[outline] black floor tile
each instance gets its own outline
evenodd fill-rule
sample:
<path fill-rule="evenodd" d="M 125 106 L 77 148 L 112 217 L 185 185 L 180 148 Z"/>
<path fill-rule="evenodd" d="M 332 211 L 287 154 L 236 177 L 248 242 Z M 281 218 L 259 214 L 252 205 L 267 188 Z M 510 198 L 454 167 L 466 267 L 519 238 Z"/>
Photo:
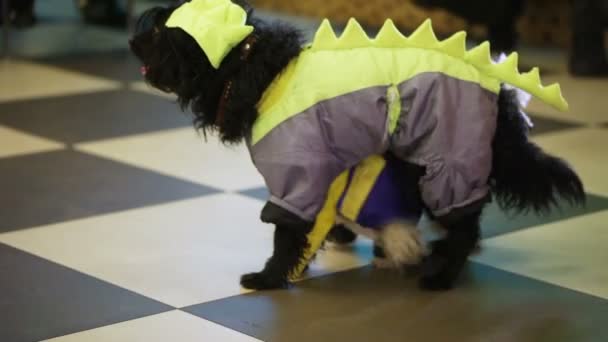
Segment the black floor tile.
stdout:
<path fill-rule="evenodd" d="M 37 61 L 38 62 L 72 71 L 83 73 L 98 77 L 127 82 L 137 81 L 141 81 L 143 78 L 140 72 L 140 63 L 131 52 L 126 50 L 105 53 L 101 54 L 73 55 L 62 57 L 48 58 Z"/>
<path fill-rule="evenodd" d="M 267 201 L 269 198 L 269 193 L 266 187 L 258 187 L 260 188 L 255 188 L 242 191 L 239 192 L 239 194 L 252 198 L 257 199 L 263 201 Z"/>
<path fill-rule="evenodd" d="M 70 150 L 65 150 L 0 159 L 0 232 L 3 232 L 106 213 L 200 196 L 217 192 L 217 190 L 198 184 L 174 178 L 109 160 Z"/>
<path fill-rule="evenodd" d="M 377 270 L 367 267 L 301 282 L 289 290 L 260 292 L 228 298 L 187 308 L 185 311 L 265 341 L 347 341 L 351 342 L 366 341 L 548 341 L 604 341 L 608 333 L 606 322 L 608 315 L 608 301 L 477 264 L 471 264 L 459 288 L 443 293 L 423 292 L 417 289 L 414 279 L 388 271 Z"/>
<path fill-rule="evenodd" d="M 515 214 L 502 211 L 497 207 L 495 202 L 485 210 L 482 220 L 482 234 L 484 238 L 488 238 L 520 230 L 539 225 L 546 224 L 575 217 L 582 215 L 589 214 L 608 209 L 608 198 L 595 195 L 587 194 L 587 202 L 585 207 L 572 207 L 567 204 L 563 204 L 561 209 L 557 209 L 546 215 L 537 215 L 532 213 L 520 214 Z"/>
<path fill-rule="evenodd" d="M 128 90 L 117 90 L 92 93 L 5 103 L 0 104 L 0 124 L 66 143 L 74 143 L 111 138 L 174 128 L 191 126 L 192 122 L 189 114 L 181 113 L 174 101 L 156 96 Z"/>
<path fill-rule="evenodd" d="M 0 342 L 32 342 L 64 335 L 163 312 L 174 309 L 169 306 L 116 286 L 0 243 Z"/>

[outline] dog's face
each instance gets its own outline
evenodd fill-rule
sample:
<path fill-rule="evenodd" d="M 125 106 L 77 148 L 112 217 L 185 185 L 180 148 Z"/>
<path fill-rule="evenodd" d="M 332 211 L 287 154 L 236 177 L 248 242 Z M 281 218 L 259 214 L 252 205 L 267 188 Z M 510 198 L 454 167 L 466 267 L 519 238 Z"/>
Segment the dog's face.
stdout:
<path fill-rule="evenodd" d="M 138 20 L 134 36 L 130 41 L 130 49 L 142 64 L 141 69 L 143 76 L 148 84 L 164 92 L 175 94 L 178 102 L 182 109 L 189 108 L 194 115 L 194 122 L 197 128 L 215 130 L 217 104 L 221 94 L 223 84 L 221 74 L 222 70 L 214 68 L 205 54 L 193 38 L 180 28 L 168 28 L 165 24 L 170 16 L 177 7 L 173 6 L 168 8 L 156 7 L 145 11 Z"/>
<path fill-rule="evenodd" d="M 171 13 L 170 9 L 157 7 L 148 10 L 141 15 L 137 22 L 134 38 L 130 40 L 130 47 L 135 56 L 139 59 L 142 64 L 141 70 L 144 78 L 154 87 L 166 92 L 176 92 L 175 81 L 162 76 L 163 72 L 161 72 L 162 65 L 169 61 L 172 57 L 169 51 L 162 51 L 161 33 L 164 29 L 164 23 Z"/>
<path fill-rule="evenodd" d="M 135 56 L 141 61 L 142 65 L 141 71 L 146 81 L 154 87 L 168 93 L 174 93 L 189 100 L 193 95 L 192 80 L 201 77 L 210 78 L 214 75 L 215 71 L 201 49 L 189 35 L 180 29 L 166 27 L 165 23 L 176 7 L 165 8 L 159 7 L 152 8 L 143 13 L 138 20 L 133 38 L 130 41 L 130 47 Z M 197 92 L 204 91 L 198 82 Z"/>
<path fill-rule="evenodd" d="M 177 95 L 177 101 L 182 109 L 190 111 L 194 116 L 194 125 L 204 133 L 209 132 L 218 133 L 221 141 L 227 144 L 240 143 L 250 131 L 257 114 L 255 106 L 263 90 L 258 84 L 262 80 L 269 83 L 272 79 L 267 80 L 267 64 L 261 59 L 266 58 L 272 61 L 271 66 L 276 62 L 266 55 L 261 54 L 256 65 L 250 57 L 248 67 L 243 68 L 242 46 L 233 48 L 224 58 L 216 69 L 195 39 L 180 27 L 167 27 L 166 22 L 179 5 L 166 8 L 158 7 L 147 10 L 138 20 L 134 36 L 130 41 L 130 49 L 142 64 L 142 73 L 147 83 L 159 90 Z M 238 5 L 244 8 L 248 15 L 252 14 L 250 7 L 242 0 L 232 0 Z M 254 26 L 252 18 L 248 18 L 248 25 Z M 249 57 L 256 56 L 254 52 Z M 230 89 L 230 101 L 228 94 Z"/>

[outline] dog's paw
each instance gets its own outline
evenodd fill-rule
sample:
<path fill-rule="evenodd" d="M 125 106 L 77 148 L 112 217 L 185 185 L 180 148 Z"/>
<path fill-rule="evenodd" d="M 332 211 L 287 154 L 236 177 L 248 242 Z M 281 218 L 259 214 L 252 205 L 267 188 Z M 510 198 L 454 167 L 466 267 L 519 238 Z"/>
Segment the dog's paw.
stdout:
<path fill-rule="evenodd" d="M 270 275 L 264 272 L 256 272 L 243 275 L 240 281 L 241 286 L 247 289 L 254 290 L 261 290 L 280 289 L 287 288 L 288 284 L 287 280 L 282 278 Z"/>
<path fill-rule="evenodd" d="M 433 291 L 445 291 L 451 289 L 454 285 L 455 279 L 454 279 L 452 270 L 448 261 L 443 257 L 436 255 L 431 255 L 431 256 L 424 258 L 420 268 L 421 277 L 418 283 L 421 289 Z"/>
<path fill-rule="evenodd" d="M 442 274 L 438 274 L 433 276 L 425 276 L 421 277 L 419 281 L 419 285 L 423 290 L 434 291 L 445 291 L 449 290 L 453 288 L 453 280 L 449 279 L 449 278 Z"/>

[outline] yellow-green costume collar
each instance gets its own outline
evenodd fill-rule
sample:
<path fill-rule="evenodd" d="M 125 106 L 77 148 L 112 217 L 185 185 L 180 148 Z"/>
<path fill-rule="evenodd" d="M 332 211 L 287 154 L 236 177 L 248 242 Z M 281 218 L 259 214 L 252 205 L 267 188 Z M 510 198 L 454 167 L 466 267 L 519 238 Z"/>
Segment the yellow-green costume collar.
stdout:
<path fill-rule="evenodd" d="M 351 19 L 339 38 L 335 33 L 328 20 L 323 21 L 312 42 L 281 74 L 265 92 L 257 107 L 260 114 L 253 127 L 251 142 L 253 146 L 279 124 L 322 101 L 331 99 L 352 92 L 376 86 L 394 87 L 423 73 L 438 72 L 455 79 L 477 83 L 483 88 L 498 94 L 503 83 L 519 88 L 559 110 L 568 110 L 568 102 L 563 98 L 559 84 L 544 86 L 541 82 L 539 68 L 534 68 L 525 74 L 518 71 L 518 53 L 513 53 L 498 64 L 490 57 L 490 47 L 488 42 L 466 51 L 466 32 L 459 32 L 441 42 L 435 37 L 430 19 L 426 21 L 408 37 L 403 36 L 389 18 L 374 39 L 370 38 L 355 20 Z M 391 107 L 391 120 L 397 118 L 400 108 Z M 391 130 L 395 128 L 396 122 L 391 121 Z M 353 70 L 365 70 L 365 72 L 353 72 Z"/>
<path fill-rule="evenodd" d="M 227 54 L 253 31 L 253 27 L 246 24 L 247 15 L 244 9 L 228 0 L 194 0 L 185 3 L 176 9 L 168 19 L 165 25 L 172 28 L 180 28 L 193 37 L 198 44 L 207 56 L 213 67 L 217 69 Z"/>

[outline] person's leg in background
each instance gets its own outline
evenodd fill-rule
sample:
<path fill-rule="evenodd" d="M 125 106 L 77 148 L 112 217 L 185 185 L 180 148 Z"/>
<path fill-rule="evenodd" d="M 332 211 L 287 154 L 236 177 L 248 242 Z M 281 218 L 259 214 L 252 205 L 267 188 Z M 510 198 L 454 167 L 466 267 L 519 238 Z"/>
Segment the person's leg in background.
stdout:
<path fill-rule="evenodd" d="M 574 0 L 572 3 L 572 44 L 569 65 L 570 71 L 573 75 L 580 76 L 603 76 L 608 75 L 608 61 L 605 48 L 604 31 L 608 16 L 608 0 Z"/>
<path fill-rule="evenodd" d="M 523 15 L 524 9 L 524 0 L 508 0 L 506 1 L 497 1 L 499 2 L 486 1 L 486 3 L 496 6 L 495 9 L 498 12 L 493 17 L 492 21 L 487 22 L 488 38 L 494 47 L 494 52 L 510 52 L 514 50 L 518 44 L 519 35 L 516 26 L 518 18 Z"/>
<path fill-rule="evenodd" d="M 121 28 L 125 28 L 127 24 L 127 18 L 124 9 L 119 6 L 117 0 L 80 0 L 77 1 L 82 15 L 85 22 L 90 24 Z"/>
<path fill-rule="evenodd" d="M 482 0 L 452 1 L 454 0 L 414 0 L 414 3 L 425 8 L 440 8 L 451 12 L 462 17 L 471 23 L 485 25 L 488 29 L 488 33 L 492 48 L 494 53 L 512 51 L 517 44 L 518 36 L 516 28 L 517 18 L 523 14 L 524 4 L 524 0 L 496 0 L 492 1 Z"/>
<path fill-rule="evenodd" d="M 14 16 L 11 23 L 17 27 L 30 27 L 36 23 L 36 18 L 34 14 L 34 0 L 11 0 L 11 6 L 14 13 Z"/>
<path fill-rule="evenodd" d="M 9 16 L 11 25 L 13 25 L 18 28 L 23 28 L 33 26 L 36 22 L 36 17 L 34 13 L 34 0 L 11 0 L 9 6 Z M 0 6 L 0 25 L 3 21 L 3 6 Z"/>

